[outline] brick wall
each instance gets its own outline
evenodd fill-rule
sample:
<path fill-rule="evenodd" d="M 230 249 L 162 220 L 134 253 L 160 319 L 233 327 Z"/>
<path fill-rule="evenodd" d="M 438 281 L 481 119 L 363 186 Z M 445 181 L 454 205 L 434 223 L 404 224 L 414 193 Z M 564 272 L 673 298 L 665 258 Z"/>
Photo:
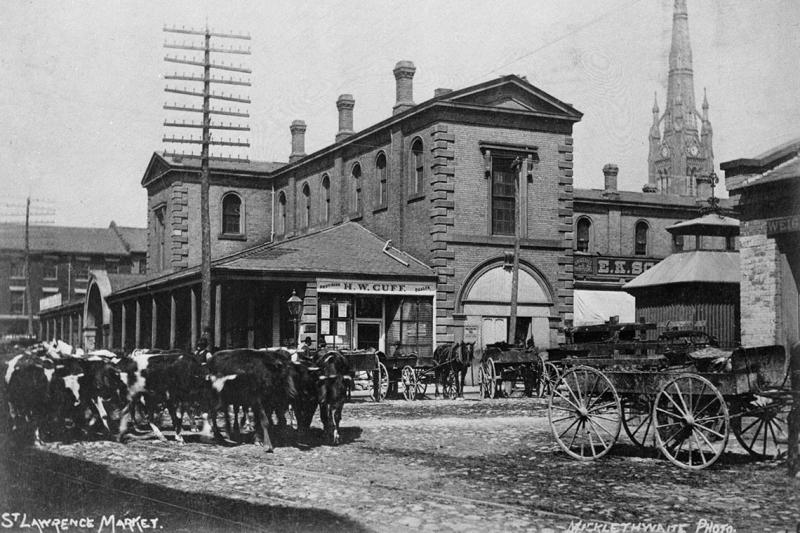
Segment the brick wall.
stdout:
<path fill-rule="evenodd" d="M 744 346 L 758 346 L 784 342 L 778 336 L 781 330 L 780 301 L 781 296 L 780 253 L 775 240 L 766 237 L 766 229 L 764 220 L 756 220 L 742 223 L 739 241 L 742 278 L 740 287 L 741 309 L 741 341 Z"/>

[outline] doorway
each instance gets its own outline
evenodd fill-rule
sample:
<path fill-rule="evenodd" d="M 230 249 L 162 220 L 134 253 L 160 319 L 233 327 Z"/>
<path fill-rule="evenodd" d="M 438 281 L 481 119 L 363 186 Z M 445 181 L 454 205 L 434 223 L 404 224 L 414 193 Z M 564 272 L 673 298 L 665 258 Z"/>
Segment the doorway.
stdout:
<path fill-rule="evenodd" d="M 381 327 L 381 321 L 371 320 L 363 320 L 356 320 L 355 339 L 356 349 L 360 350 L 373 349 L 378 351 L 380 347 Z"/>

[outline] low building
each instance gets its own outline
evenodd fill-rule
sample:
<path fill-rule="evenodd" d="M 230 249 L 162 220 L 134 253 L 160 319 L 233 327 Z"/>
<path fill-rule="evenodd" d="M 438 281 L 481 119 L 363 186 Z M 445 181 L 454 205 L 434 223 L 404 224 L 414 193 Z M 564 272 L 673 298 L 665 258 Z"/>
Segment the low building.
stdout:
<path fill-rule="evenodd" d="M 721 169 L 725 171 L 726 187 L 737 205 L 741 226 L 739 241 L 741 260 L 741 325 L 742 345 L 749 346 L 780 344 L 790 346 L 800 338 L 800 300 L 797 295 L 800 284 L 800 140 L 794 140 L 753 158 L 743 158 L 721 163 Z"/>

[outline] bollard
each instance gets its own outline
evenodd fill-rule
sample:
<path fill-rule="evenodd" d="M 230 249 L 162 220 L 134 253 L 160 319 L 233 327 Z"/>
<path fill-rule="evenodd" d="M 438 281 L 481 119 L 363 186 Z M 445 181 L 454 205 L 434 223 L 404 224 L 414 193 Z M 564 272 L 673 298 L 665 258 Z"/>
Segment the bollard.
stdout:
<path fill-rule="evenodd" d="M 790 352 L 791 356 L 790 365 L 790 372 L 792 396 L 792 406 L 788 423 L 789 427 L 788 434 L 788 457 L 787 464 L 790 476 L 800 476 L 800 341 L 793 343 Z"/>

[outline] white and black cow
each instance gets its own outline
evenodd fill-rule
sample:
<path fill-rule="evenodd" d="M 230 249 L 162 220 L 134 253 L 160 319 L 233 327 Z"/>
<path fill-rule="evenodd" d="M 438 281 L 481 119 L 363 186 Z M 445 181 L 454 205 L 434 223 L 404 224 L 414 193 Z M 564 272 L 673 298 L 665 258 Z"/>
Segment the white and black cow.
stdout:
<path fill-rule="evenodd" d="M 291 363 L 283 352 L 271 350 L 234 349 L 216 352 L 211 358 L 208 365 L 209 371 L 210 389 L 214 399 L 209 414 L 211 419 L 214 436 L 219 440 L 224 440 L 217 424 L 217 413 L 221 410 L 227 411 L 229 405 L 252 409 L 256 420 L 255 443 L 266 446 L 266 451 L 272 452 L 273 448 L 268 431 L 271 413 L 275 412 L 280 426 L 286 426 L 285 414 L 290 400 L 297 394 L 289 370 Z M 226 416 L 226 425 L 230 435 L 230 425 Z"/>
<path fill-rule="evenodd" d="M 336 445 L 340 443 L 339 427 L 343 405 L 346 399 L 349 380 L 352 380 L 350 368 L 347 360 L 340 352 L 332 350 L 318 356 L 316 364 L 319 368 L 319 374 L 317 378 L 317 394 L 320 410 L 320 416 L 325 433 L 331 444 Z"/>
<path fill-rule="evenodd" d="M 67 360 L 53 359 L 48 353 L 48 346 L 39 343 L 13 358 L 6 364 L 4 379 L 11 431 L 17 433 L 32 429 L 34 444 L 42 445 L 41 430 L 46 426 L 50 429 L 57 429 L 53 422 L 61 422 L 68 418 L 74 421 L 78 419 L 81 402 L 79 380 L 83 374 L 79 364 L 71 359 Z"/>
<path fill-rule="evenodd" d="M 118 365 L 127 384 L 127 404 L 123 410 L 120 419 L 119 440 L 123 441 L 128 433 L 135 409 L 143 406 L 147 409 L 151 427 L 156 437 L 162 440 L 167 440 L 156 424 L 152 422 L 152 416 L 161 412 L 162 405 L 166 407 L 171 417 L 175 434 L 175 439 L 180 445 L 184 442 L 181 434 L 183 413 L 191 405 L 197 403 L 207 403 L 205 397 L 207 389 L 206 379 L 207 373 L 205 366 L 201 364 L 190 354 L 178 351 L 158 351 L 136 350 Z"/>

